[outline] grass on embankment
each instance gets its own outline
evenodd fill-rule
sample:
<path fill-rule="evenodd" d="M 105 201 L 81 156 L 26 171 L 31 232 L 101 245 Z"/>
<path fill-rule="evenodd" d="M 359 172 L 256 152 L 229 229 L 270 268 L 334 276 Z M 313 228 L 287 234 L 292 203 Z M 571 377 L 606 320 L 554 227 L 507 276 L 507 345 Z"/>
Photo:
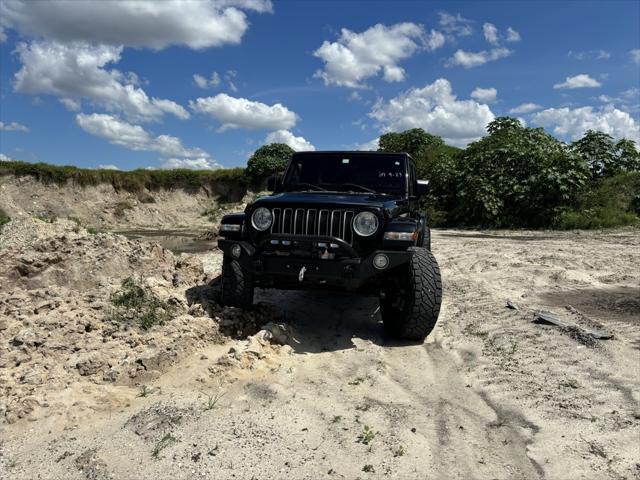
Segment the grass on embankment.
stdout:
<path fill-rule="evenodd" d="M 94 169 L 85 169 L 72 166 L 60 166 L 43 163 L 30 163 L 18 161 L 2 161 L 0 165 L 0 175 L 32 176 L 44 183 L 65 184 L 69 182 L 81 186 L 94 186 L 100 184 L 111 184 L 115 189 L 133 192 L 139 192 L 145 189 L 153 190 L 181 188 L 187 190 L 196 190 L 202 187 L 214 187 L 222 183 L 240 186 L 247 185 L 242 168 L 211 170 L 194 170 L 184 169 L 162 170 L 142 170 L 125 171 Z"/>

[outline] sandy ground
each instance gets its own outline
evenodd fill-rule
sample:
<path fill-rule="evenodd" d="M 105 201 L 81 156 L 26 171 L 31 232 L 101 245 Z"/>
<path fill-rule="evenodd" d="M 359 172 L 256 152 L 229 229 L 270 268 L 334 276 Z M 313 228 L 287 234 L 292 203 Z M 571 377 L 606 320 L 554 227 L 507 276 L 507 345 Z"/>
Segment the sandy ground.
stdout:
<path fill-rule="evenodd" d="M 392 343 L 384 338 L 375 299 L 308 292 L 259 292 L 259 300 L 279 305 L 292 329 L 291 348 L 258 349 L 251 361 L 235 360 L 248 342 L 203 347 L 144 386 L 95 385 L 72 393 L 78 400 L 50 417 L 0 426 L 0 478 L 108 479 L 159 478 L 311 479 L 324 478 L 631 479 L 640 477 L 640 237 L 638 230 L 609 233 L 529 233 L 434 231 L 433 249 L 443 271 L 444 303 L 438 327 L 424 345 Z M 544 309 L 584 327 L 602 326 L 614 334 L 614 340 L 589 341 L 553 327 L 530 323 L 536 309 Z M 204 265 L 215 266 L 220 262 L 207 257 Z M 509 298 L 520 310 L 504 307 Z"/>

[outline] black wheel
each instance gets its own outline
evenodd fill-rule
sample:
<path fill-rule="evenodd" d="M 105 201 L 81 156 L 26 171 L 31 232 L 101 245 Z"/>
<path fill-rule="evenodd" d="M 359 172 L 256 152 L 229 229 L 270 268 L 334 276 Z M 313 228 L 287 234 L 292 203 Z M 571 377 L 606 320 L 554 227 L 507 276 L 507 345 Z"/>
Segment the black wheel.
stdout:
<path fill-rule="evenodd" d="M 420 341 L 424 340 L 435 327 L 441 306 L 442 288 L 440 272 L 436 259 L 430 251 L 425 248 L 415 247 L 409 249 L 413 255 L 408 265 L 398 270 L 396 275 L 392 275 L 382 289 L 380 303 L 380 310 L 386 332 L 393 338 Z"/>
<path fill-rule="evenodd" d="M 422 247 L 428 249 L 426 250 L 431 250 L 431 232 L 429 227 L 425 225 L 424 229 L 422 241 Z"/>
<path fill-rule="evenodd" d="M 252 307 L 253 303 L 254 288 L 252 274 L 243 269 L 237 260 L 225 256 L 223 260 L 222 271 L 222 278 L 221 301 L 222 305 L 238 307 L 248 309 Z"/>

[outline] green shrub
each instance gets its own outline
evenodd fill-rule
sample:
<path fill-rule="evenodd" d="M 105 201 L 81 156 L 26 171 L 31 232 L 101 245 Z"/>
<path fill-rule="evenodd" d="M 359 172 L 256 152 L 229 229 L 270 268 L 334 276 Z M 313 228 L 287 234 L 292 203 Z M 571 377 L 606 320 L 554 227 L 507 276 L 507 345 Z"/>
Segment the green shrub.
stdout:
<path fill-rule="evenodd" d="M 625 172 L 592 184 L 580 197 L 576 207 L 560 214 L 553 225 L 557 228 L 566 229 L 579 229 L 610 228 L 620 226 L 635 225 L 640 223 L 640 172 Z"/>
<path fill-rule="evenodd" d="M 598 208 L 581 211 L 569 211 L 562 214 L 555 223 L 555 227 L 561 229 L 590 229 L 611 228 L 623 226 L 635 225 L 639 223 L 639 219 L 636 215 L 622 211 L 604 207 L 606 208 Z"/>
<path fill-rule="evenodd" d="M 113 315 L 114 320 L 122 322 L 129 320 L 135 321 L 143 330 L 147 330 L 156 325 L 162 325 L 171 318 L 174 310 L 171 306 L 166 303 L 161 301 L 147 288 L 142 286 L 134 278 L 130 277 L 122 282 L 121 289 L 111 296 L 111 302 L 115 308 Z"/>

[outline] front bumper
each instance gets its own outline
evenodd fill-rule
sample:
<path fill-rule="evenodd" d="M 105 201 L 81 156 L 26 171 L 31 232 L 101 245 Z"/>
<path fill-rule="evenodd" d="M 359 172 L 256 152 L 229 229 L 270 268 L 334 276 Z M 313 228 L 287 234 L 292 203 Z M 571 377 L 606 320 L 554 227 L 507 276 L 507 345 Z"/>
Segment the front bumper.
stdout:
<path fill-rule="evenodd" d="M 225 255 L 231 256 L 230 247 L 235 244 L 240 245 L 242 251 L 237 260 L 243 268 L 253 274 L 255 285 L 264 288 L 295 289 L 336 289 L 352 291 L 365 291 L 376 286 L 382 279 L 386 272 L 408 262 L 411 254 L 407 251 L 377 250 L 361 258 L 349 245 L 333 237 L 299 237 L 287 251 L 268 250 L 265 244 L 280 237 L 274 235 L 261 244 L 257 249 L 248 242 L 224 239 L 218 239 L 218 245 Z M 313 255 L 313 246 L 319 242 L 336 245 L 341 255 L 332 259 L 323 259 Z M 372 259 L 381 252 L 389 258 L 389 265 L 383 270 L 375 269 Z"/>

